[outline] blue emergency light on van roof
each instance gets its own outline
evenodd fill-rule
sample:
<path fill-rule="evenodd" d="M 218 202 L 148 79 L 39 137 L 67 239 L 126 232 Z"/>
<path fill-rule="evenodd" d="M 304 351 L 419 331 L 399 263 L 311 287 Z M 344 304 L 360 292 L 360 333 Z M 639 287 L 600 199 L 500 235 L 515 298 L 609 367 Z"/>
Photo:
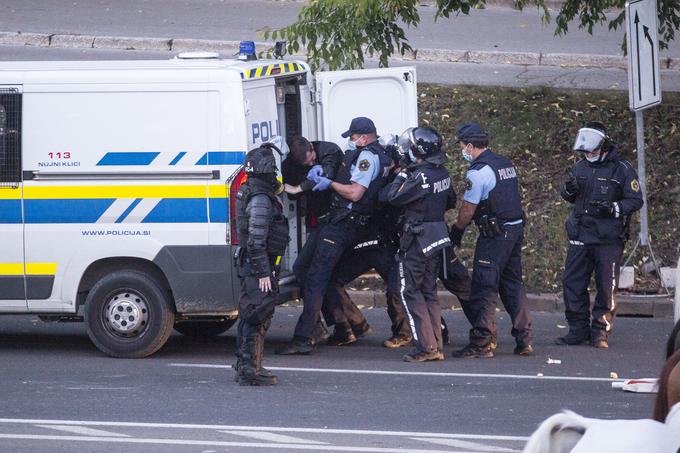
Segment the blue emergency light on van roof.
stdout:
<path fill-rule="evenodd" d="M 255 45 L 253 41 L 241 41 L 239 47 L 239 51 L 238 60 L 253 60 L 257 59 L 256 54 Z"/>

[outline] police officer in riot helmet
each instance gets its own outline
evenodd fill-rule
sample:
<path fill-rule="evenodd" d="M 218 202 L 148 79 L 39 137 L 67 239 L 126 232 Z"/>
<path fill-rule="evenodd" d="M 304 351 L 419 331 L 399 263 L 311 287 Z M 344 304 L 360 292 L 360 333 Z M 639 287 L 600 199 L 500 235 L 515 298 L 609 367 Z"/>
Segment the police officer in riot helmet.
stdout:
<path fill-rule="evenodd" d="M 495 313 L 496 298 L 498 294 L 512 321 L 512 333 L 516 342 L 514 353 L 523 356 L 533 354 L 531 321 L 522 280 L 521 254 L 523 239 L 523 213 L 516 169 L 511 161 L 491 151 L 488 147 L 489 141 L 488 134 L 476 123 L 465 123 L 458 129 L 457 136 L 463 158 L 470 163 L 466 176 L 467 185 L 462 204 L 455 223 L 451 229 L 451 241 L 459 247 L 465 228 L 473 219 L 480 231 L 475 248 L 470 298 L 465 315 L 472 321 L 468 345 L 453 353 L 453 357 L 468 358 L 492 358 L 496 334 Z"/>
<path fill-rule="evenodd" d="M 408 128 L 400 137 L 399 144 L 413 163 L 399 173 L 389 187 L 387 198 L 391 205 L 403 207 L 403 229 L 399 246 L 399 273 L 401 285 L 400 292 L 405 309 L 413 329 L 414 350 L 403 357 L 406 362 L 420 362 L 444 359 L 441 326 L 441 310 L 437 295 L 436 283 L 443 249 L 451 244 L 444 215 L 447 210 L 455 207 L 456 198 L 448 171 L 443 165 L 447 159 L 442 152 L 442 138 L 434 129 L 426 127 Z"/>
<path fill-rule="evenodd" d="M 267 143 L 249 152 L 245 157 L 244 169 L 247 174 L 247 180 L 238 190 L 236 202 L 238 237 L 241 245 L 236 250 L 234 258 L 240 281 L 239 314 L 235 371 L 239 385 L 273 385 L 277 383 L 277 378 L 262 366 L 264 338 L 270 324 L 278 298 L 277 266 L 281 256 L 285 252 L 289 239 L 288 223 L 283 214 L 283 206 L 277 195 L 281 193 L 283 187 L 277 176 L 276 160 L 273 153 L 282 153 L 275 145 Z"/>
<path fill-rule="evenodd" d="M 561 345 L 574 345 L 590 342 L 595 348 L 607 348 L 615 314 L 615 296 L 624 244 L 628 237 L 628 227 L 632 214 L 643 206 L 643 200 L 636 173 L 629 162 L 624 160 L 606 133 L 604 125 L 598 122 L 589 122 L 579 130 L 573 148 L 582 157 L 569 172 L 561 194 L 562 198 L 574 205 L 566 224 L 569 242 L 563 278 L 563 289 L 566 317 L 569 327 L 569 332 L 555 341 Z M 597 293 L 591 315 L 588 286 L 594 270 Z"/>

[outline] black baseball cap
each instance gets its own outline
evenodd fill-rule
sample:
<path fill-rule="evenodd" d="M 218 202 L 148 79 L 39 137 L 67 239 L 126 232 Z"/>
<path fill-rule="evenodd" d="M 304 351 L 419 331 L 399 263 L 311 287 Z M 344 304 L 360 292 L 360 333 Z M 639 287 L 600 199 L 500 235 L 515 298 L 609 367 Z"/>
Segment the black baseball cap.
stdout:
<path fill-rule="evenodd" d="M 352 120 L 348 130 L 340 135 L 344 138 L 350 137 L 353 134 L 359 134 L 376 133 L 376 128 L 372 120 L 366 117 L 357 117 Z"/>

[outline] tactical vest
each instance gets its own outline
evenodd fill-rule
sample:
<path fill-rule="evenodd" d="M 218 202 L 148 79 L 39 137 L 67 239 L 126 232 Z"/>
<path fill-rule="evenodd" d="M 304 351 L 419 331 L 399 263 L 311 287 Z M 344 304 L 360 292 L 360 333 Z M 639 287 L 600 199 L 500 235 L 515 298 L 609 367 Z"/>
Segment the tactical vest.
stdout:
<path fill-rule="evenodd" d="M 580 191 L 574 203 L 573 210 L 567 221 L 567 232 L 569 239 L 579 241 L 585 244 L 614 243 L 624 241 L 628 234 L 626 224 L 627 216 L 601 218 L 597 216 L 597 211 L 590 202 L 618 202 L 624 197 L 622 183 L 626 180 L 625 167 L 620 163 L 621 158 L 617 151 L 611 151 L 603 163 L 591 164 L 584 159 L 575 165 L 573 172 L 578 182 Z"/>
<path fill-rule="evenodd" d="M 519 220 L 523 218 L 523 213 L 516 169 L 511 161 L 494 153 L 489 148 L 479 156 L 474 161 L 470 168 L 472 170 L 479 170 L 486 164 L 493 170 L 496 180 L 496 185 L 490 192 L 487 200 L 482 200 L 475 211 L 474 219 L 478 220 L 484 215 L 497 218 L 503 223 Z"/>
<path fill-rule="evenodd" d="M 334 192 L 332 203 L 331 210 L 347 209 L 351 202 L 351 211 L 364 216 L 371 216 L 374 212 L 380 189 L 386 184 L 388 171 L 393 161 L 386 154 L 382 146 L 375 142 L 365 147 L 346 152 L 342 164 L 338 170 L 334 181 L 346 185 L 351 184 L 352 169 L 352 165 L 356 165 L 357 160 L 362 151 L 369 151 L 378 156 L 380 167 L 378 171 L 378 176 L 371 182 L 360 200 L 353 202 L 342 197 L 338 194 Z"/>
<path fill-rule="evenodd" d="M 411 167 L 414 177 L 422 179 L 421 190 L 429 193 L 416 202 L 412 203 L 405 208 L 404 215 L 407 222 L 444 222 L 444 214 L 447 208 L 448 196 L 451 185 L 450 175 L 447 169 L 442 166 L 436 166 L 429 163 L 425 162 Z"/>
<path fill-rule="evenodd" d="M 279 256 L 284 254 L 289 241 L 289 227 L 288 222 L 283 213 L 282 206 L 267 184 L 254 178 L 249 178 L 246 183 L 241 186 L 237 194 L 236 208 L 237 214 L 237 228 L 240 245 L 245 247 L 248 242 L 249 232 L 249 219 L 245 209 L 253 196 L 260 194 L 266 195 L 271 201 L 272 207 L 267 238 L 267 253 L 272 256 Z"/>

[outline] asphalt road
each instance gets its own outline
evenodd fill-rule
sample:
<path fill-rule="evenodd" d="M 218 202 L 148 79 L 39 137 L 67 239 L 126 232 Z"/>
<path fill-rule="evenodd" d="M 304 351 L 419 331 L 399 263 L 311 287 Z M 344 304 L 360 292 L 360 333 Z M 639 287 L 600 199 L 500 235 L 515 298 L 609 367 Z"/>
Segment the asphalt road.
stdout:
<path fill-rule="evenodd" d="M 664 341 L 672 326 L 672 320 L 619 317 L 609 350 L 596 350 L 588 346 L 562 347 L 552 345 L 552 338 L 564 332 L 561 314 L 535 314 L 536 355 L 526 358 L 514 357 L 507 316 L 500 314 L 499 348 L 494 359 L 451 359 L 437 363 L 411 364 L 399 360 L 405 350 L 386 350 L 379 345 L 388 334 L 388 317 L 382 309 L 364 311 L 376 331 L 352 346 L 319 348 L 313 355 L 286 357 L 273 355 L 274 347 L 289 339 L 300 308 L 279 307 L 267 339 L 265 365 L 278 373 L 280 385 L 269 388 L 239 387 L 227 365 L 233 361 L 234 332 L 209 340 L 194 340 L 175 334 L 160 352 L 148 359 L 128 360 L 106 358 L 89 343 L 83 324 L 46 324 L 27 316 L 0 317 L 0 355 L 3 359 L 0 419 L 0 451 L 25 452 L 146 451 L 195 452 L 249 451 L 440 451 L 455 452 L 520 451 L 526 438 L 541 420 L 565 407 L 590 417 L 617 418 L 642 418 L 651 416 L 654 396 L 611 390 L 610 373 L 616 372 L 620 378 L 655 377 L 661 368 Z M 444 313 L 453 334 L 448 352 L 465 344 L 467 327 L 461 312 Z M 562 360 L 560 364 L 547 363 L 548 359 Z"/>

